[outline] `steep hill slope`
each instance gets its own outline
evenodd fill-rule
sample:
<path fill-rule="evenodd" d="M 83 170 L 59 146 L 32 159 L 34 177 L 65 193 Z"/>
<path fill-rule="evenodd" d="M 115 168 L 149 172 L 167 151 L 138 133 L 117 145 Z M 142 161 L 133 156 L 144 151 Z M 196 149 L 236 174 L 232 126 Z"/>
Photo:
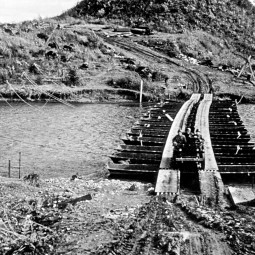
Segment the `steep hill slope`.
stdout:
<path fill-rule="evenodd" d="M 94 31 L 85 26 L 76 26 L 77 20 L 70 19 L 59 22 L 54 19 L 29 21 L 14 25 L 4 24 L 0 27 L 0 86 L 0 96 L 16 99 L 20 99 L 19 96 L 33 100 L 50 98 L 47 93 L 51 92 L 56 96 L 73 100 L 98 101 L 108 100 L 110 94 L 116 94 L 116 100 L 122 99 L 118 96 L 119 91 L 107 85 L 107 83 L 113 75 L 112 67 L 114 66 L 115 58 L 113 57 L 115 53 L 114 49 L 107 46 L 101 38 L 96 35 Z M 131 76 L 129 72 L 120 66 L 117 71 L 124 76 Z M 138 74 L 132 75 L 133 82 L 137 79 Z M 127 91 L 126 94 L 131 94 L 131 98 L 133 98 L 132 92 Z M 125 89 L 132 89 L 128 87 Z"/>
<path fill-rule="evenodd" d="M 255 36 L 255 9 L 251 3 L 247 0 L 202 0 L 141 0 L 101 0 L 96 1 L 92 0 L 83 0 L 74 7 L 62 15 L 69 15 L 78 18 L 85 18 L 90 15 L 95 17 L 109 19 L 118 19 L 123 21 L 125 25 L 131 26 L 138 23 L 143 23 L 148 24 L 155 29 L 160 31 L 173 33 L 178 32 L 183 32 L 186 30 L 202 30 L 223 38 L 234 44 L 236 48 L 242 52 L 249 54 L 255 50 L 253 43 Z"/>
<path fill-rule="evenodd" d="M 84 0 L 60 16 L 50 19 L 29 21 L 14 25 L 8 24 L 0 25 L 0 86 L 0 96 L 16 99 L 25 98 L 34 100 L 48 99 L 51 92 L 55 96 L 77 101 L 110 101 L 132 99 L 138 100 L 140 81 L 144 79 L 144 91 L 148 100 L 159 100 L 166 95 L 172 97 L 185 97 L 194 92 L 207 92 L 211 91 L 220 96 L 231 96 L 238 98 L 242 95 L 249 101 L 255 101 L 255 81 L 251 82 L 249 72 L 245 72 L 241 79 L 237 79 L 236 75 L 244 63 L 247 56 L 253 53 L 254 27 L 254 8 L 246 1 L 228 0 L 218 1 L 214 0 L 200 1 L 195 0 L 187 1 L 154 0 L 148 1 L 128 0 Z M 147 35 L 129 33 L 130 27 L 140 25 L 150 26 L 153 30 L 153 34 Z M 123 25 L 130 26 L 123 30 Z"/>

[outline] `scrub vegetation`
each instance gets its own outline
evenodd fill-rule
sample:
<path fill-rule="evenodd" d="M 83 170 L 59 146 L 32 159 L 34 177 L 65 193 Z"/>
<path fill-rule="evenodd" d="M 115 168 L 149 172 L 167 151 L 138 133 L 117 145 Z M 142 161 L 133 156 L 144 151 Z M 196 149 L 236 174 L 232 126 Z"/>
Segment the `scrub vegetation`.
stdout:
<path fill-rule="evenodd" d="M 255 9 L 247 0 L 84 0 L 58 17 L 28 21 L 17 24 L 0 24 L 0 97 L 5 100 L 49 100 L 50 96 L 78 102 L 106 102 L 132 100 L 138 101 L 141 79 L 144 85 L 144 100 L 157 102 L 167 97 L 173 99 L 188 99 L 193 92 L 210 92 L 215 94 L 215 98 L 242 98 L 244 102 L 255 102 L 255 81 L 251 81 L 249 71 L 245 71 L 241 77 L 236 77 L 249 55 L 255 55 Z M 227 199 L 216 208 L 211 208 L 203 202 L 203 197 L 183 194 L 173 203 L 155 196 L 152 184 L 106 179 L 107 173 L 103 172 L 87 177 L 76 174 L 70 178 L 42 179 L 36 174 L 30 174 L 21 180 L 0 177 L 0 254 L 122 254 L 191 254 L 206 255 L 255 254 L 254 219 L 254 208 L 246 206 L 232 207 Z"/>
<path fill-rule="evenodd" d="M 18 94 L 25 98 L 42 99 L 37 86 L 53 93 L 63 93 L 64 98 L 76 100 L 76 92 L 81 90 L 85 101 L 91 101 L 90 94 L 91 90 L 109 90 L 115 100 L 122 100 L 124 96 L 118 94 L 121 89 L 130 90 L 135 100 L 142 78 L 144 81 L 147 100 L 157 100 L 164 87 L 169 95 L 175 97 L 182 93 L 189 95 L 196 87 L 186 74 L 193 71 L 209 78 L 212 90 L 220 95 L 239 97 L 242 93 L 248 101 L 252 101 L 255 93 L 251 84 L 247 79 L 248 73 L 244 73 L 243 79 L 236 79 L 235 75 L 239 72 L 247 57 L 254 54 L 254 9 L 248 1 L 211 0 L 202 2 L 197 0 L 188 1 L 184 0 L 179 1 L 159 0 L 148 1 L 106 0 L 98 1 L 84 0 L 58 17 L 47 19 L 41 19 L 14 24 L 0 24 L 0 83 L 5 86 L 0 91 L 4 97 L 10 97 L 15 93 L 5 84 L 10 83 Z M 123 26 L 128 29 L 136 27 L 148 27 L 154 34 L 148 35 L 125 33 L 113 33 Z M 163 53 L 169 60 L 163 63 L 158 55 L 154 60 L 145 52 L 151 50 L 150 54 Z M 116 44 L 115 39 L 127 45 Z M 203 91 L 204 87 L 197 90 Z"/>

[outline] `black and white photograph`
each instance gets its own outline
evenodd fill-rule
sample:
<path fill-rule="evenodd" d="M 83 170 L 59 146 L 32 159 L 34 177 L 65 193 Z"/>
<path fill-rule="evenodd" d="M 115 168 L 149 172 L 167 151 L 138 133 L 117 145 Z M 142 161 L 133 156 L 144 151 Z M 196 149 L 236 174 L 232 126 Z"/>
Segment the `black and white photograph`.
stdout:
<path fill-rule="evenodd" d="M 4 0 L 0 0 L 0 255 L 255 255 L 255 11 L 255 0 Z"/>

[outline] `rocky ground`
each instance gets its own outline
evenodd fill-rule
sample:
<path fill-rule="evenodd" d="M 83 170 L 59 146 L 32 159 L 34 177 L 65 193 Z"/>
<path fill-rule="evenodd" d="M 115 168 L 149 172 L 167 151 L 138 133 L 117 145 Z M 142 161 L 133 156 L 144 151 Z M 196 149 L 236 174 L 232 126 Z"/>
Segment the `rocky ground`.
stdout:
<path fill-rule="evenodd" d="M 175 199 L 174 203 L 163 197 L 154 197 L 152 184 L 117 180 L 112 180 L 94 176 L 84 177 L 74 176 L 69 179 L 63 178 L 43 180 L 30 180 L 24 181 L 1 178 L 0 199 L 0 212 L 1 216 L 0 227 L 0 254 L 122 254 L 207 254 L 255 254 L 254 219 L 254 208 L 242 206 L 234 209 L 227 201 L 215 209 L 201 203 L 199 196 L 184 194 Z"/>

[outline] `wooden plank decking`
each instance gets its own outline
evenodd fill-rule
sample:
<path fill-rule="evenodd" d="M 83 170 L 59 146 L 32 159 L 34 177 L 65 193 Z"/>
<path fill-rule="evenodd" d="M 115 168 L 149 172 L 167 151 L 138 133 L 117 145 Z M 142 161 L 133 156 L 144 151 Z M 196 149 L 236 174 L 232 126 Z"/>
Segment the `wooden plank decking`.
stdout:
<path fill-rule="evenodd" d="M 184 103 L 182 107 L 177 114 L 171 127 L 164 149 L 161 162 L 156 184 L 155 191 L 157 194 L 166 193 L 178 194 L 180 189 L 180 180 L 179 176 L 180 176 L 179 170 L 171 169 L 171 164 L 173 157 L 173 146 L 172 141 L 174 137 L 178 132 L 178 128 L 184 130 L 186 125 L 187 119 L 194 104 L 198 102 L 200 98 L 200 94 L 193 94 L 189 101 Z"/>

